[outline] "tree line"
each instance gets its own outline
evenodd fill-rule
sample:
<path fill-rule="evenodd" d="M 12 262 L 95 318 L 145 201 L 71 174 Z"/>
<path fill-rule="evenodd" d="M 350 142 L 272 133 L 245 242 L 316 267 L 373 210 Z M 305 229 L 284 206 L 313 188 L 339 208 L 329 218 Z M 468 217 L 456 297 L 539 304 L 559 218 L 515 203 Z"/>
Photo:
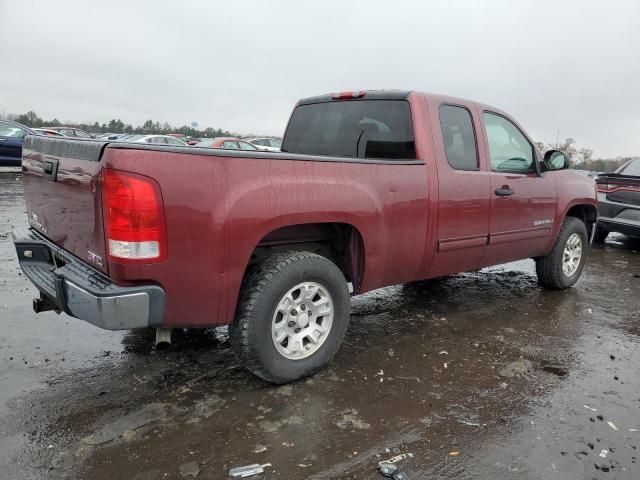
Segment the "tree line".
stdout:
<path fill-rule="evenodd" d="M 583 170 L 602 172 L 613 172 L 622 165 L 632 159 L 638 157 L 617 157 L 613 159 L 609 158 L 594 158 L 594 150 L 587 148 L 577 148 L 576 141 L 572 138 L 567 138 L 563 141 L 552 143 L 536 142 L 537 148 L 543 153 L 548 150 L 553 149 L 561 150 L 571 156 L 571 168 Z"/>
<path fill-rule="evenodd" d="M 106 123 L 93 122 L 93 123 L 63 123 L 55 118 L 52 120 L 44 120 L 33 110 L 15 117 L 15 121 L 24 125 L 35 128 L 40 128 L 64 126 L 71 126 L 82 129 L 94 134 L 107 133 L 150 134 L 159 134 L 178 133 L 198 138 L 203 137 L 211 138 L 225 136 L 234 136 L 231 132 L 221 129 L 215 129 L 210 127 L 200 130 L 187 125 L 175 127 L 166 122 L 162 123 L 150 119 L 144 122 L 142 125 L 134 126 L 130 124 L 126 124 L 120 119 L 113 119 Z"/>
<path fill-rule="evenodd" d="M 226 130 L 207 127 L 202 131 L 187 125 L 175 127 L 166 122 L 162 123 L 150 119 L 137 126 L 126 124 L 121 119 L 113 119 L 106 123 L 66 123 L 65 125 L 77 127 L 95 134 L 104 133 L 154 134 L 179 133 L 197 138 L 202 137 L 210 138 L 224 136 L 237 136 Z M 568 153 L 572 158 L 572 168 L 592 171 L 607 172 L 615 171 L 618 167 L 635 157 L 595 158 L 593 150 L 588 148 L 577 148 L 574 138 L 566 138 L 565 140 L 554 143 L 534 142 L 542 154 L 549 149 L 557 149 Z M 53 127 L 63 125 L 57 118 L 46 122 L 32 110 L 15 118 L 16 122 L 32 127 Z"/>

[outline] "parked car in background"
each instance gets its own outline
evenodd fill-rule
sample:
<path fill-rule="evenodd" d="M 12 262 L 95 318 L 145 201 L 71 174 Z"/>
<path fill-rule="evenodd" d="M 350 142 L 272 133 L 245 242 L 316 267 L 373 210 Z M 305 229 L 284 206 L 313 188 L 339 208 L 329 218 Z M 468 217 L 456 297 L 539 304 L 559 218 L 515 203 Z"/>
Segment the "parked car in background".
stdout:
<path fill-rule="evenodd" d="M 172 137 L 177 138 L 182 141 L 188 145 L 195 145 L 200 142 L 200 139 L 182 134 L 167 134 L 167 135 Z"/>
<path fill-rule="evenodd" d="M 121 140 L 127 137 L 132 135 L 133 134 L 121 133 L 102 133 L 104 134 L 100 134 L 95 137 L 96 139 L 105 140 Z"/>
<path fill-rule="evenodd" d="M 65 135 L 55 130 L 53 130 L 46 128 L 35 128 L 32 130 L 38 134 L 50 136 L 54 136 L 65 137 Z"/>
<path fill-rule="evenodd" d="M 181 140 L 172 136 L 166 135 L 131 135 L 118 140 L 127 142 L 140 143 L 146 143 L 160 145 L 187 146 L 187 144 Z"/>
<path fill-rule="evenodd" d="M 280 140 L 274 138 L 266 137 L 261 137 L 257 138 L 244 139 L 248 142 L 259 148 L 260 150 L 277 152 L 281 151 L 281 147 L 282 143 Z"/>
<path fill-rule="evenodd" d="M 32 129 L 19 123 L 10 121 L 0 120 L 0 166 L 21 166 L 22 148 L 25 136 L 31 134 L 38 134 Z"/>
<path fill-rule="evenodd" d="M 87 139 L 92 138 L 95 136 L 86 131 L 75 127 L 47 127 L 47 129 L 56 131 L 62 134 L 67 137 L 76 138 L 83 138 Z"/>
<path fill-rule="evenodd" d="M 245 141 L 238 138 L 232 137 L 218 137 L 211 139 L 204 139 L 195 145 L 198 147 L 213 148 L 241 150 L 250 150 L 254 151 L 259 150 L 257 147 Z"/>
<path fill-rule="evenodd" d="M 600 173 L 595 180 L 598 192 L 598 198 L 599 216 L 594 240 L 603 243 L 610 232 L 616 232 L 640 237 L 640 159 L 634 159 L 621 166 L 615 173 Z"/>
<path fill-rule="evenodd" d="M 568 170 L 570 158 L 561 151 L 549 150 L 541 157 L 523 128 L 505 112 L 477 102 L 417 92 L 387 90 L 323 95 L 299 101 L 290 118 L 280 153 L 199 148 L 173 148 L 118 142 L 26 137 L 22 166 L 27 215 L 31 229 L 12 233 L 22 270 L 42 294 L 32 302 L 36 311 L 58 310 L 108 329 L 209 327 L 228 324 L 230 343 L 244 366 L 266 380 L 281 384 L 318 372 L 337 352 L 349 324 L 350 296 L 391 285 L 444 276 L 522 259 L 534 259 L 539 282 L 548 288 L 565 289 L 575 284 L 582 273 L 598 211 L 594 181 Z M 223 149 L 246 143 L 235 139 L 221 139 Z M 71 177 L 83 176 L 82 184 Z"/>

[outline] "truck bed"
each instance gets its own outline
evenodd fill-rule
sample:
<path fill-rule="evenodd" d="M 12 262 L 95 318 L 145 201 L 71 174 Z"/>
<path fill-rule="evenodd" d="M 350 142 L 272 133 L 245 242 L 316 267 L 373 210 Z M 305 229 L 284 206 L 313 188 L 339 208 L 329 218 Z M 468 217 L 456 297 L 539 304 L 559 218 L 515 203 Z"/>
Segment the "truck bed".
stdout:
<path fill-rule="evenodd" d="M 362 291 L 423 277 L 428 269 L 425 247 L 427 241 L 427 214 L 416 218 L 415 209 L 428 210 L 427 176 L 424 162 L 419 160 L 384 160 L 315 156 L 295 154 L 145 145 L 123 143 L 28 137 L 25 143 L 23 162 L 25 193 L 30 224 L 33 229 L 54 243 L 108 276 L 117 285 L 157 284 L 165 290 L 167 299 L 164 325 L 172 326 L 199 326 L 225 324 L 231 321 L 244 272 L 256 246 L 283 226 L 325 222 L 349 224 L 356 229 L 367 250 L 363 278 L 358 280 L 357 289 Z M 160 186 L 166 220 L 168 256 L 165 262 L 131 264 L 115 261 L 106 254 L 101 192 L 101 171 L 106 168 L 150 177 Z M 57 167 L 56 182 L 46 178 L 47 161 Z"/>

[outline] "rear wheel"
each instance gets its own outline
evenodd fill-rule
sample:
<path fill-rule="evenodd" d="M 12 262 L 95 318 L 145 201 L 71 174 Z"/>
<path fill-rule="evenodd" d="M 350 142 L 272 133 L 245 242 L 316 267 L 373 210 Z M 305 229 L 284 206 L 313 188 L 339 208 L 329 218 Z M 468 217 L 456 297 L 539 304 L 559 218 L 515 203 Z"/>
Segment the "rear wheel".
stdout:
<path fill-rule="evenodd" d="M 550 254 L 536 259 L 536 270 L 540 283 L 547 287 L 557 289 L 565 289 L 575 284 L 579 278 L 583 269 L 586 256 L 586 249 L 588 242 L 586 226 L 581 220 L 573 217 L 567 217 L 560 231 L 555 244 Z"/>
<path fill-rule="evenodd" d="M 308 252 L 289 251 L 276 254 L 266 259 L 251 272 L 244 281 L 235 319 L 229 330 L 233 348 L 245 367 L 258 376 L 273 383 L 286 383 L 315 373 L 328 363 L 335 354 L 344 336 L 349 320 L 350 299 L 346 280 L 337 266 L 327 258 Z"/>

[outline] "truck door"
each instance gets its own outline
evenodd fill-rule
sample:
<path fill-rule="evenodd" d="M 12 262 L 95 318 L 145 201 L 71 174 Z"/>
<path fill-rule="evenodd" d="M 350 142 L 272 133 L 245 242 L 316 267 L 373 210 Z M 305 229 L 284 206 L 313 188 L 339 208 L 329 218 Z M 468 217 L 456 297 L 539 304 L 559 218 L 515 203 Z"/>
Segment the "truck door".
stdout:
<path fill-rule="evenodd" d="M 491 170 L 491 217 L 489 242 L 480 266 L 487 266 L 525 258 L 529 258 L 545 254 L 551 239 L 551 233 L 556 212 L 557 198 L 556 186 L 553 175 L 539 176 L 537 169 L 537 160 L 533 144 L 514 123 L 501 114 L 486 111 L 482 113 Z"/>
<path fill-rule="evenodd" d="M 468 106 L 442 103 L 431 105 L 430 116 L 435 117 L 430 122 L 433 127 L 436 162 L 438 173 L 438 223 L 436 251 L 428 275 L 434 277 L 476 269 L 481 261 L 488 240 L 490 212 L 490 178 L 485 164 L 484 145 L 480 145 L 480 154 L 476 135 L 478 122 L 477 114 Z"/>

